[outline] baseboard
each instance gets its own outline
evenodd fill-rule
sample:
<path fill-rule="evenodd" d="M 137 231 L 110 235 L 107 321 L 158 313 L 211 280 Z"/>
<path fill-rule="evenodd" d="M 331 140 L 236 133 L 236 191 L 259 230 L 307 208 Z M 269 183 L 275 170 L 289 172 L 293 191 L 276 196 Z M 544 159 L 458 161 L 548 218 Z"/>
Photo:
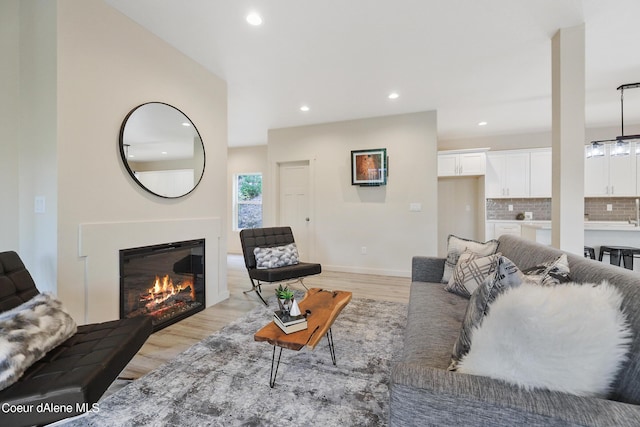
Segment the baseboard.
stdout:
<path fill-rule="evenodd" d="M 402 270 L 380 269 L 373 268 L 367 267 L 343 266 L 322 264 L 322 269 L 328 271 L 341 272 L 346 273 L 365 274 L 385 276 L 398 277 L 411 277 L 411 270 Z"/>

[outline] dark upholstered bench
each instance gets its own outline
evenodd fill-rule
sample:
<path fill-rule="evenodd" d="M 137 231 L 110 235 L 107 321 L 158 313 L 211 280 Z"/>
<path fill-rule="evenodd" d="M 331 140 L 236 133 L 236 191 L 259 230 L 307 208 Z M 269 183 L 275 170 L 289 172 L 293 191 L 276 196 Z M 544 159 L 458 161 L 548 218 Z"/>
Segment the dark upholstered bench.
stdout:
<path fill-rule="evenodd" d="M 78 415 L 91 409 L 144 343 L 152 331 L 152 319 L 145 317 L 133 318 L 79 326 L 77 333 L 60 345 L 47 353 L 44 357 L 29 367 L 17 382 L 0 391 L 0 426 L 21 426 L 46 424 L 65 418 Z M 39 293 L 32 278 L 15 252 L 0 252 L 0 312 L 4 312 L 20 305 Z M 26 412 L 16 412 L 22 408 Z"/>

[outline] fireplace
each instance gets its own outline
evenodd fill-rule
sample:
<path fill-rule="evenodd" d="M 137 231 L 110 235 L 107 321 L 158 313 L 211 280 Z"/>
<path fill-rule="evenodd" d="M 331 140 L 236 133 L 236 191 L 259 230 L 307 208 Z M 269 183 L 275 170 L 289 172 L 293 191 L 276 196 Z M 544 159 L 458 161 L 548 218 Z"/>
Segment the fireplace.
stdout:
<path fill-rule="evenodd" d="M 152 318 L 154 332 L 205 309 L 205 239 L 195 240 L 120 250 L 120 319 L 139 316 L 148 316 Z"/>

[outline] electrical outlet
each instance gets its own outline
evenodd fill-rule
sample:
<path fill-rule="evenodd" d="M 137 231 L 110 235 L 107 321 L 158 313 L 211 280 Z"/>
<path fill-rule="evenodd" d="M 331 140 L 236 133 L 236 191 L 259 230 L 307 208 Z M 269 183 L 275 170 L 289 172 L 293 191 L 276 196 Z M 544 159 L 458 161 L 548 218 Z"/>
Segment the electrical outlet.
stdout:
<path fill-rule="evenodd" d="M 531 220 L 533 219 L 533 215 L 532 212 L 524 212 L 524 216 L 525 220 Z"/>
<path fill-rule="evenodd" d="M 606 210 L 608 211 L 612 211 L 612 204 L 607 204 L 606 206 Z"/>
<path fill-rule="evenodd" d="M 513 205 L 509 204 L 508 207 L 508 211 L 511 211 L 509 212 L 513 211 Z"/>

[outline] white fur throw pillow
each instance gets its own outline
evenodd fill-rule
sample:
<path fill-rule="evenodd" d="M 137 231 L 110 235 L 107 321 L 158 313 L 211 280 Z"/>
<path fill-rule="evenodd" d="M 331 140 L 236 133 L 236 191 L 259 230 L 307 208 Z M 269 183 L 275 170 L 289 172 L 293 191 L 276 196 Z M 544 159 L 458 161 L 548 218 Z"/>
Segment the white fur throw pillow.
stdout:
<path fill-rule="evenodd" d="M 629 351 L 631 332 L 621 308 L 622 296 L 616 288 L 604 280 L 600 285 L 568 283 L 549 288 L 529 283 L 507 290 L 494 301 L 481 325 L 472 331 L 472 344 L 468 354 L 458 363 L 458 372 L 491 377 L 513 383 L 527 389 L 541 388 L 583 396 L 605 397 Z"/>
<path fill-rule="evenodd" d="M 43 357 L 46 353 L 59 345 L 77 332 L 77 326 L 75 322 L 62 306 L 60 302 L 52 296 L 46 293 L 37 295 L 28 301 L 15 308 L 0 314 L 0 391 L 16 382 L 25 371 L 34 363 Z"/>

